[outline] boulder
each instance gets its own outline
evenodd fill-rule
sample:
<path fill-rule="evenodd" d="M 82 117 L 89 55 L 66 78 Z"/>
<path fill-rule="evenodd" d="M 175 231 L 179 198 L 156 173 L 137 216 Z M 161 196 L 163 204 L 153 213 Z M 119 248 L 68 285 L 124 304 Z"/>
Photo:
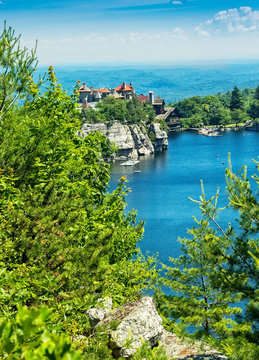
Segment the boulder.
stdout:
<path fill-rule="evenodd" d="M 102 321 L 98 322 L 100 326 L 116 321 L 119 323 L 115 330 L 108 330 L 110 336 L 109 347 L 113 350 L 113 354 L 116 358 L 120 357 L 129 358 L 141 346 L 143 342 L 147 342 L 152 347 L 157 345 L 163 333 L 162 320 L 157 311 L 152 297 L 147 296 L 138 300 L 124 304 L 122 308 L 117 308 L 107 314 Z"/>
<path fill-rule="evenodd" d="M 112 308 L 112 299 L 108 297 L 107 298 L 98 300 L 98 305 L 96 308 L 92 308 L 87 310 L 86 313 L 89 319 L 90 323 L 91 326 L 94 327 L 102 320 L 108 315 Z"/>
<path fill-rule="evenodd" d="M 163 331 L 162 337 L 159 345 L 165 349 L 166 354 L 169 359 L 194 360 L 227 360 L 227 357 L 226 357 L 206 344 L 200 341 L 182 340 L 176 335 L 165 330 Z"/>
<path fill-rule="evenodd" d="M 112 300 L 108 298 L 98 300 L 98 307 L 96 308 L 87 310 L 87 314 L 89 318 L 92 327 L 100 326 L 102 330 L 105 329 L 109 335 L 109 341 L 108 345 L 112 350 L 114 358 L 124 357 L 122 358 L 130 358 L 143 343 L 148 343 L 150 347 L 158 346 L 164 348 L 168 359 L 195 360 L 227 360 L 227 358 L 216 350 L 211 348 L 208 344 L 200 341 L 185 338 L 184 340 L 180 339 L 176 334 L 169 332 L 162 327 L 162 320 L 157 311 L 152 297 L 147 296 L 125 304 L 112 310 Z M 74 339 L 80 341 L 85 339 Z"/>

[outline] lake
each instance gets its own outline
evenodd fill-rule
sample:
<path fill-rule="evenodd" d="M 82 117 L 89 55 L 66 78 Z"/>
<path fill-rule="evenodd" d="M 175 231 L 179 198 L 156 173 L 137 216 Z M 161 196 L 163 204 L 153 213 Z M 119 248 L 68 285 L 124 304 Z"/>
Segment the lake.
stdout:
<path fill-rule="evenodd" d="M 248 175 L 250 176 L 256 172 L 256 166 L 252 159 L 258 159 L 259 151 L 259 133 L 246 131 L 227 131 L 220 137 L 208 137 L 191 132 L 170 133 L 168 150 L 146 159 L 142 158 L 135 168 L 141 170 L 141 173 L 134 173 L 132 168 L 113 164 L 111 166 L 112 175 L 111 180 L 111 190 L 115 187 L 121 176 L 125 175 L 128 181 L 127 185 L 132 190 L 127 197 L 128 210 L 133 208 L 137 210 L 139 219 L 145 219 L 145 234 L 139 245 L 144 254 L 147 250 L 152 254 L 159 253 L 159 260 L 167 264 L 169 256 L 176 257 L 180 254 L 180 245 L 177 241 L 178 237 L 185 237 L 187 233 L 187 228 L 191 228 L 194 224 L 193 215 L 200 219 L 200 213 L 197 205 L 188 198 L 198 199 L 201 194 L 200 180 L 203 180 L 206 194 L 210 197 L 216 193 L 218 185 L 220 189 L 219 206 L 227 205 L 227 196 L 225 190 L 225 171 L 228 165 L 228 155 L 230 151 L 233 170 L 238 171 L 243 164 L 248 166 Z M 221 226 L 226 226 L 237 214 L 227 209 L 219 219 Z"/>
<path fill-rule="evenodd" d="M 186 229 L 191 227 L 194 223 L 192 215 L 199 217 L 199 210 L 196 204 L 189 200 L 189 196 L 197 200 L 201 193 L 200 180 L 203 179 L 207 196 L 215 195 L 218 185 L 220 189 L 220 205 L 225 205 L 227 201 L 225 190 L 225 170 L 227 166 L 229 151 L 231 154 L 233 167 L 236 171 L 244 164 L 249 166 L 249 175 L 253 174 L 256 169 L 252 159 L 259 155 L 259 133 L 248 132 L 227 132 L 221 137 L 207 137 L 190 132 L 169 134 L 169 150 L 146 159 L 142 158 L 137 167 L 142 173 L 133 173 L 132 169 L 113 164 L 112 168 L 111 189 L 115 187 L 118 180 L 122 175 L 126 175 L 128 179 L 128 185 L 132 190 L 127 199 L 128 205 L 127 209 L 135 208 L 138 212 L 138 219 L 145 219 L 145 232 L 144 237 L 139 246 L 143 252 L 149 251 L 153 253 L 159 252 L 160 261 L 167 262 L 169 256 L 175 257 L 179 255 L 180 251 L 177 238 L 186 236 Z M 166 102 L 176 101 L 189 96 L 198 95 L 203 96 L 220 92 L 231 91 L 236 84 L 241 89 L 248 87 L 256 87 L 259 83 L 259 62 L 251 63 L 200 64 L 187 66 L 135 66 L 131 65 L 111 66 L 60 66 L 55 69 L 60 83 L 70 93 L 77 80 L 86 81 L 88 87 L 92 85 L 96 88 L 117 86 L 124 81 L 132 83 L 137 93 L 146 93 L 153 89 L 155 96 L 159 95 L 164 98 Z M 236 216 L 228 209 L 220 219 L 221 224 L 225 225 Z M 47 69 L 41 68 L 41 73 Z"/>

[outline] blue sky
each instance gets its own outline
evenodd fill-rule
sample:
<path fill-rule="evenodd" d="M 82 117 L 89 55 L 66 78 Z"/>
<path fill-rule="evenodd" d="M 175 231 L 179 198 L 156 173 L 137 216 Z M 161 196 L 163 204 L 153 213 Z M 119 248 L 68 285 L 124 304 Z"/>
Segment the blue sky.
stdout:
<path fill-rule="evenodd" d="M 4 20 L 15 29 L 17 33 L 22 33 L 23 44 L 31 48 L 38 38 L 38 56 L 41 64 L 51 65 L 76 63 L 83 64 L 96 62 L 147 63 L 177 63 L 185 61 L 259 59 L 259 0 L 253 0 L 220 0 L 216 1 L 194 0 L 115 0 L 109 1 L 81 0 L 15 0 L 0 0 L 0 26 L 3 26 Z"/>

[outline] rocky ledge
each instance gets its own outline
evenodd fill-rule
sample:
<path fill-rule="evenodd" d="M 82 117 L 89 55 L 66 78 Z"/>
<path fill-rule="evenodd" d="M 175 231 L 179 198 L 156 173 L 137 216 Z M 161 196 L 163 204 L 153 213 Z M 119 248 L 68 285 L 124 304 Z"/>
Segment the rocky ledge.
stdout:
<path fill-rule="evenodd" d="M 82 126 L 82 136 L 86 136 L 92 132 L 99 131 L 107 137 L 109 141 L 113 142 L 119 151 L 108 160 L 120 160 L 137 159 L 141 156 L 146 156 L 152 154 L 156 151 L 162 151 L 167 149 L 168 143 L 167 133 L 160 129 L 160 124 L 158 123 L 151 124 L 148 131 L 152 133 L 152 137 L 153 143 L 152 143 L 144 126 L 135 124 L 131 125 L 122 124 L 117 121 L 110 125 L 103 123 L 84 123 Z"/>
<path fill-rule="evenodd" d="M 120 307 L 112 309 L 112 302 L 110 298 L 99 301 L 99 306 L 88 310 L 87 313 L 92 327 L 103 327 L 109 335 L 109 346 L 112 350 L 114 358 L 122 357 L 127 359 L 131 357 L 144 342 L 148 343 L 150 347 L 160 346 L 164 348 L 168 359 L 197 360 L 227 360 L 227 358 L 201 341 L 182 340 L 176 335 L 165 330 L 162 325 L 162 320 L 158 313 L 152 297 L 146 296 L 135 301 L 127 303 Z M 113 324 L 117 323 L 116 329 L 114 325 L 109 328 L 109 324 Z"/>

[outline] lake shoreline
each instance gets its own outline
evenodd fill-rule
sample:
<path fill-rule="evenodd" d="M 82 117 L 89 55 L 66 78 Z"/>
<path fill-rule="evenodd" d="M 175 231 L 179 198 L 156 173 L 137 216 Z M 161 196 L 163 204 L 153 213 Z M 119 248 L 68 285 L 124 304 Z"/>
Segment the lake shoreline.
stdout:
<path fill-rule="evenodd" d="M 235 124 L 228 126 L 222 126 L 224 125 L 216 126 L 212 126 L 192 127 L 184 128 L 182 127 L 169 129 L 168 132 L 168 133 L 179 132 L 184 132 L 188 131 L 193 132 L 201 132 L 202 130 L 211 131 L 223 132 L 226 131 L 238 131 L 243 130 L 254 131 L 258 131 L 259 129 L 258 125 L 257 128 L 254 123 L 248 123 L 250 124 L 235 125 Z"/>

